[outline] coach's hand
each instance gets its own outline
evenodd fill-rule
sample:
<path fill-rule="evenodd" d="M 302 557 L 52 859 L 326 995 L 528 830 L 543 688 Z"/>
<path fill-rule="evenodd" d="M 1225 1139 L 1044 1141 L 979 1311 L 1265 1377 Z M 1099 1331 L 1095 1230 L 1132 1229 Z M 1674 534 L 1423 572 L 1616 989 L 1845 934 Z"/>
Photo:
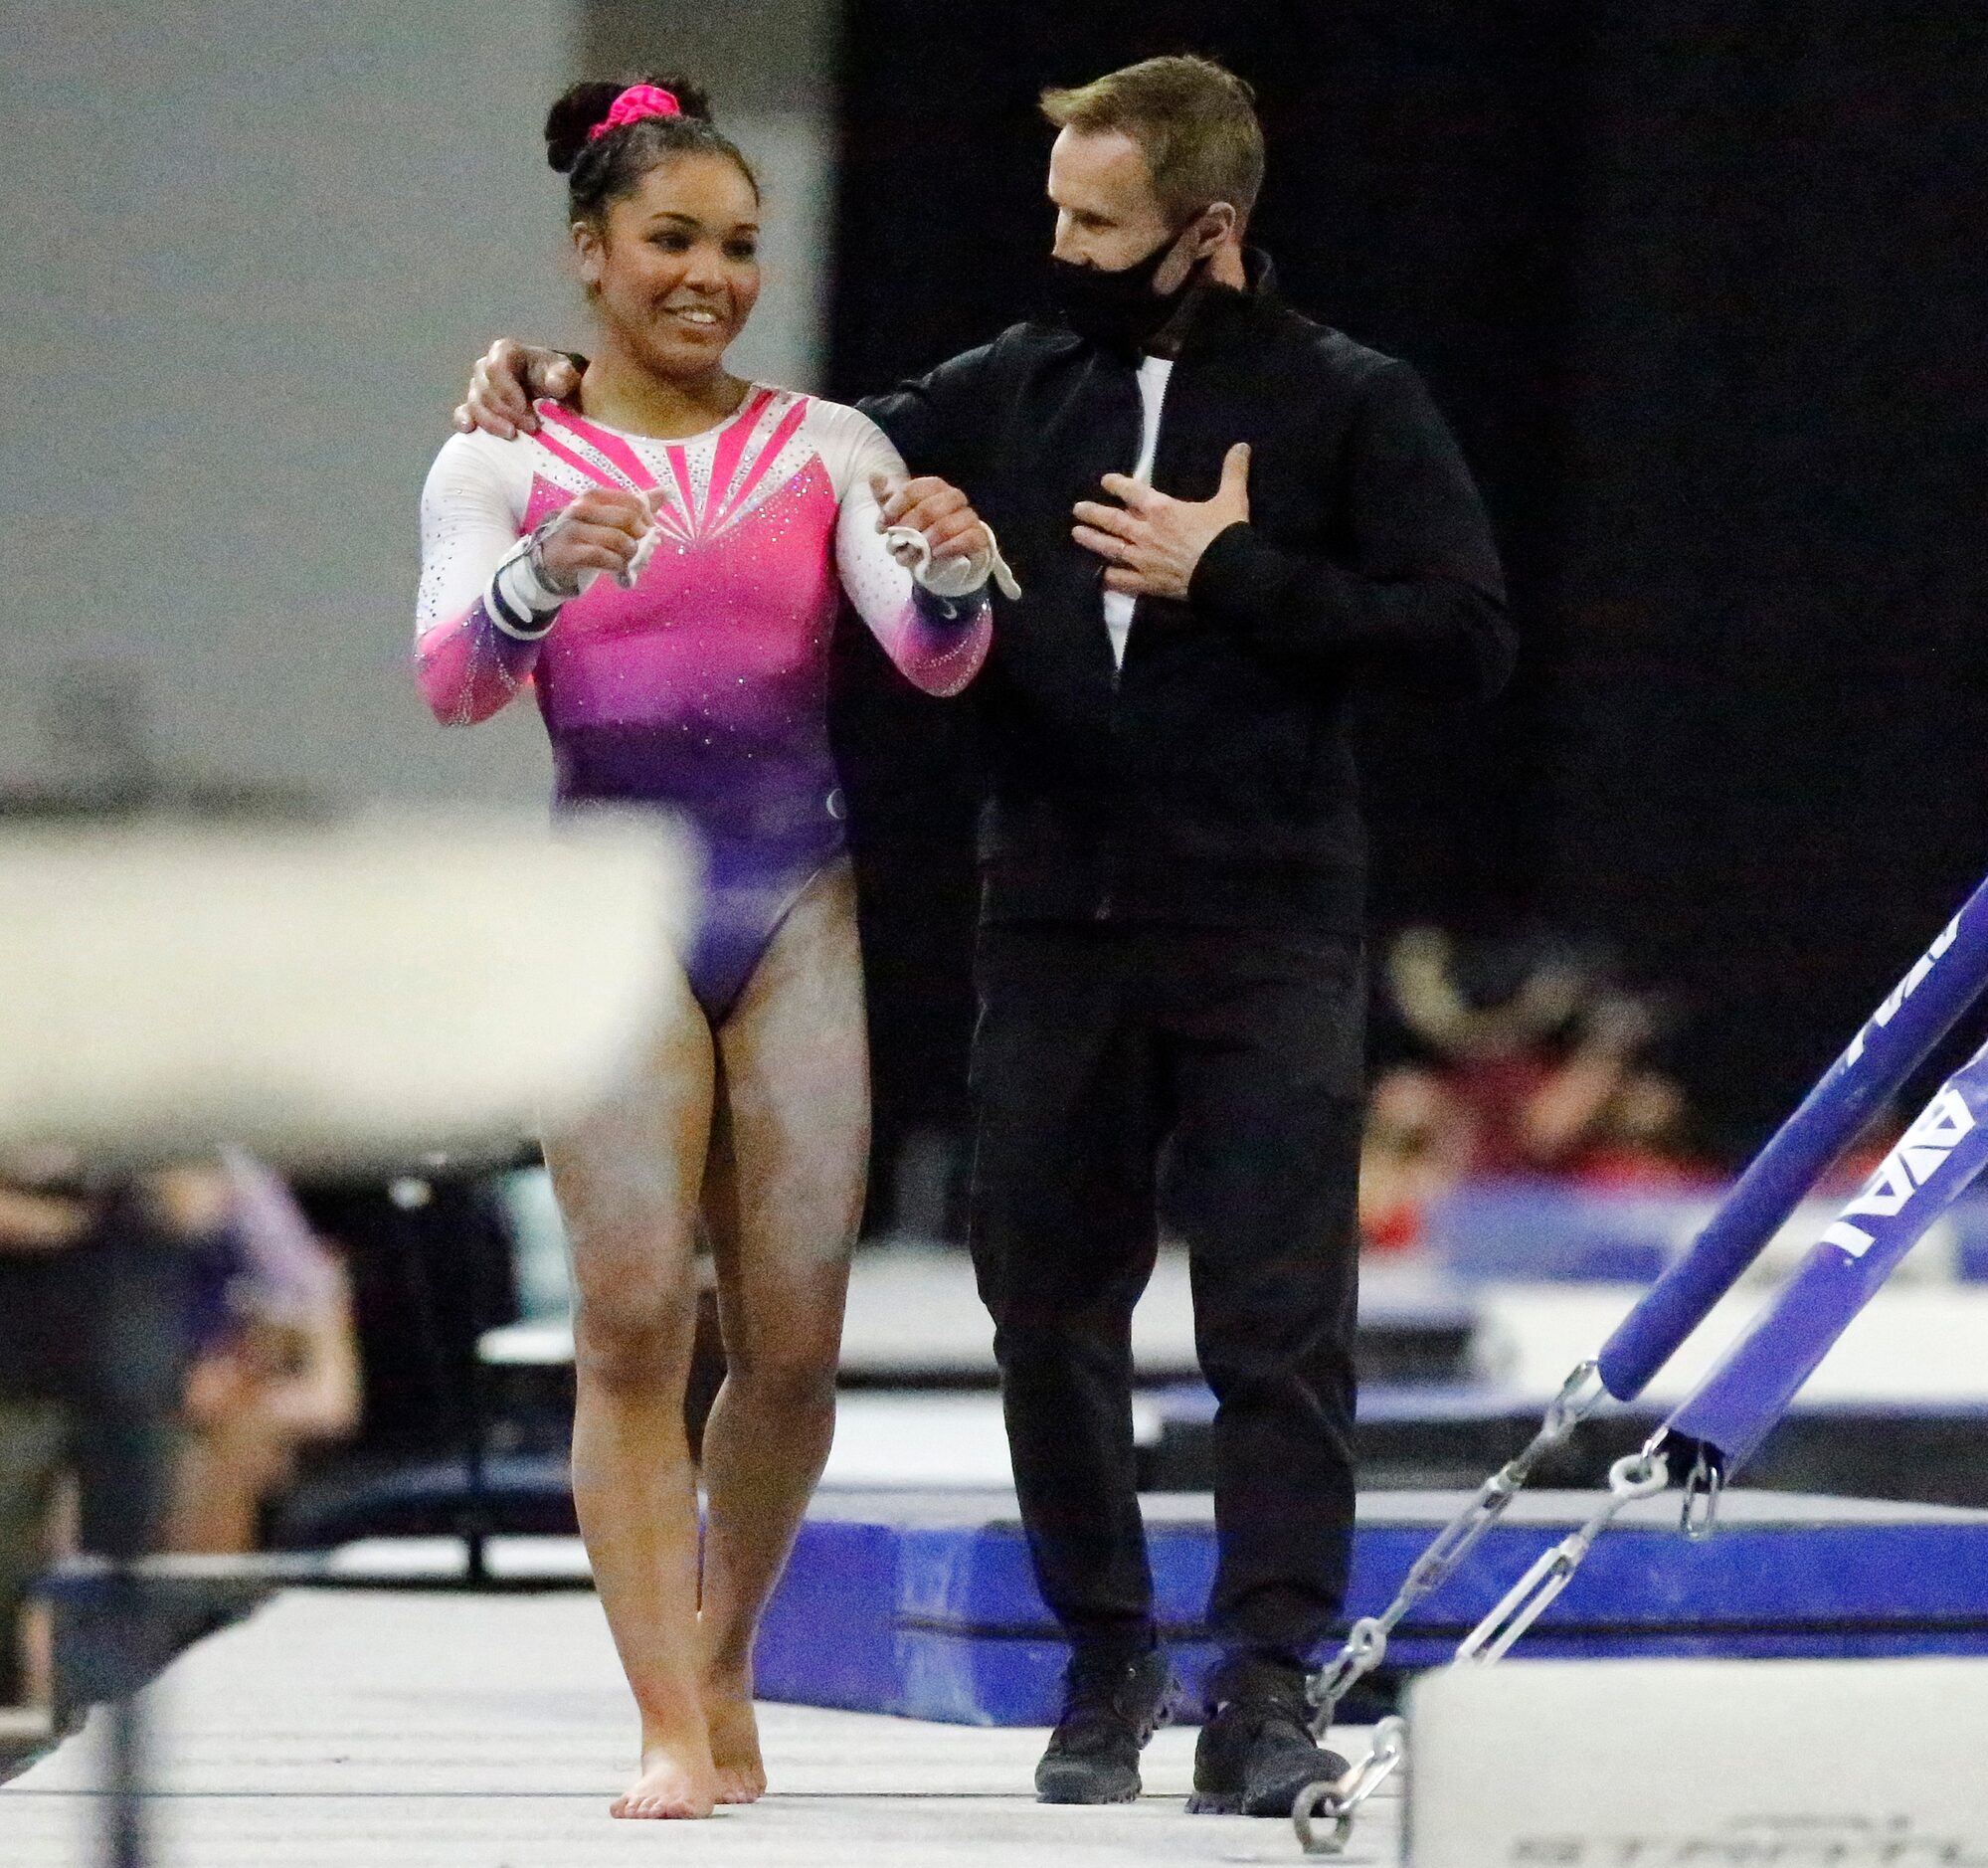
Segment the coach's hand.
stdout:
<path fill-rule="evenodd" d="M 468 394 L 452 413 L 453 426 L 464 434 L 479 429 L 505 440 L 536 431 L 539 425 L 531 404 L 540 397 L 563 401 L 577 394 L 582 378 L 566 353 L 499 338 L 475 364 Z"/>
<path fill-rule="evenodd" d="M 1129 595 L 1186 599 L 1194 569 L 1208 544 L 1231 525 L 1250 519 L 1247 485 L 1250 448 L 1239 443 L 1227 451 L 1216 495 L 1206 502 L 1183 502 L 1121 473 L 1105 474 L 1101 485 L 1120 505 L 1081 500 L 1074 508 L 1076 543 L 1107 561 L 1105 588 Z"/>

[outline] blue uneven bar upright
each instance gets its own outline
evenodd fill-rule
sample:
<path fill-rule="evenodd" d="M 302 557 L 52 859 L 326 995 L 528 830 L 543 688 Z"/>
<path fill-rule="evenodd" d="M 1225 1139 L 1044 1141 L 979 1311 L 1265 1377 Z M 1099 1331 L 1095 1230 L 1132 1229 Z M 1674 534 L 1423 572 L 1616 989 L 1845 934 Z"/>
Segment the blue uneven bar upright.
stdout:
<path fill-rule="evenodd" d="M 1711 1449 L 1727 1477 L 1758 1447 L 1820 1362 L 1916 1241 L 1988 1166 L 1988 1046 L 1947 1081 L 1811 1251 L 1797 1272 L 1744 1337 L 1665 1423 L 1666 1435 Z"/>
<path fill-rule="evenodd" d="M 1988 984 L 1988 881 L 1984 881 L 1739 1179 L 1689 1250 L 1669 1268 L 1613 1333 L 1596 1358 L 1601 1381 L 1617 1401 L 1633 1401 L 1759 1253 L 1824 1171 L 1836 1160 Z"/>

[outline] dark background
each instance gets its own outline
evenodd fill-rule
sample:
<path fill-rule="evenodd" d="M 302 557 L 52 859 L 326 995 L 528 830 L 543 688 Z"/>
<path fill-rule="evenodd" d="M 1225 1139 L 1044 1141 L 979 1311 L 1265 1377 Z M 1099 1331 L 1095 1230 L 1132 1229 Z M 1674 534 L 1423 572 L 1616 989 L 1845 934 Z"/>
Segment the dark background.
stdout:
<path fill-rule="evenodd" d="M 1271 161 L 1255 228 L 1293 303 L 1422 370 L 1479 474 L 1503 545 L 1525 655 L 1509 695 L 1476 715 L 1374 703 L 1365 727 L 1377 930 L 1419 917 L 1490 934 L 1543 926 L 1612 942 L 1633 978 L 1672 989 L 1687 1017 L 1674 1050 L 1710 1143 L 1733 1151 L 1761 1139 L 1988 866 L 1988 652 L 1982 640 L 1988 389 L 1981 241 L 1988 219 L 1988 14 L 1963 4 L 1672 0 L 1660 7 L 1563 0 L 1118 6 L 851 0 L 846 13 L 831 392 L 852 399 L 990 336 L 1032 303 L 1050 232 L 1036 92 L 1166 50 L 1217 56 L 1256 86 Z M 908 1123 L 956 1121 L 970 1001 L 963 964 L 971 907 L 959 720 L 889 684 L 863 641 L 846 646 L 839 732 L 862 831 L 882 1144 Z"/>

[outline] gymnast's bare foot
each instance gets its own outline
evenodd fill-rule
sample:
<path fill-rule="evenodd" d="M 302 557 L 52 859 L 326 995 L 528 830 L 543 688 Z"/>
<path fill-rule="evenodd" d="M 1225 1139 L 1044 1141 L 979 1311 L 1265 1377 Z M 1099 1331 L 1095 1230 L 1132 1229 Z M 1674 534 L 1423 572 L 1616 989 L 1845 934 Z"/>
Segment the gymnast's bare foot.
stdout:
<path fill-rule="evenodd" d="M 759 1742 L 750 1670 L 743 1675 L 707 1676 L 704 1691 L 704 1704 L 717 1782 L 717 1802 L 727 1804 L 752 1803 L 766 1791 L 766 1775 Z"/>
<path fill-rule="evenodd" d="M 710 1818 L 718 1798 L 718 1776 L 712 1762 L 709 1741 L 701 1727 L 687 1732 L 669 1731 L 644 1719 L 640 1772 L 634 1783 L 610 1806 L 613 1817 L 635 1819 Z"/>

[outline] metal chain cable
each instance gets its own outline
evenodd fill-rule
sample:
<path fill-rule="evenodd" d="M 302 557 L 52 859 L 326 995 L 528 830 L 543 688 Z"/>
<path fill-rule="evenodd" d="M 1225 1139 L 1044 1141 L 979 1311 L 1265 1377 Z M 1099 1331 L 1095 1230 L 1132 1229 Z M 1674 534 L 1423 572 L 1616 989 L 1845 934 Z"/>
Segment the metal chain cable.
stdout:
<path fill-rule="evenodd" d="M 1416 1565 L 1385 1615 L 1358 1623 L 1325 1683 L 1332 1693 L 1313 1691 L 1327 1722 L 1346 1688 L 1371 1670 L 1385 1650 L 1387 1635 L 1412 1603 L 1444 1582 L 1466 1553 L 1503 1513 L 1541 1454 L 1564 1439 L 1601 1398 L 1595 1365 L 1585 1363 L 1568 1378 L 1534 1441 L 1482 1488 L 1468 1509 L 1453 1520 Z M 1460 1645 L 1450 1665 L 1490 1665 L 1503 1658 L 1568 1585 L 1597 1539 L 1630 1504 L 1663 1491 L 1670 1481 L 1660 1435 L 1610 1467 L 1608 1496 L 1582 1525 L 1544 1552 Z M 1380 1722 L 1368 1754 L 1336 1779 L 1307 1785 L 1294 1801 L 1292 1822 L 1306 1855 L 1342 1855 L 1351 1840 L 1355 1812 L 1406 1760 L 1406 1722 L 1398 1716 Z"/>
<path fill-rule="evenodd" d="M 1346 1694 L 1383 1662 L 1391 1633 L 1415 1604 L 1441 1587 L 1485 1534 L 1498 1522 L 1541 1458 L 1563 1443 L 1605 1396 L 1595 1362 L 1585 1362 L 1571 1372 L 1545 1413 L 1540 1428 L 1523 1450 L 1483 1484 L 1468 1505 L 1437 1536 L 1410 1570 L 1384 1613 L 1355 1621 L 1338 1658 L 1307 1683 L 1314 1734 L 1323 1738 Z"/>

